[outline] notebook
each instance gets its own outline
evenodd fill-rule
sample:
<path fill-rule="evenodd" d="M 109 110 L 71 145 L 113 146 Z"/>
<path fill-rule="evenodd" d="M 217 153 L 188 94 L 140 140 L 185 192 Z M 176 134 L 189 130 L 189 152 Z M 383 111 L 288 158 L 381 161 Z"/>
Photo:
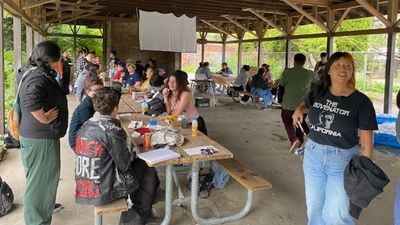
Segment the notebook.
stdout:
<path fill-rule="evenodd" d="M 181 156 L 180 154 L 173 151 L 168 148 L 162 148 L 160 149 L 152 150 L 150 151 L 138 154 L 138 157 L 143 160 L 147 162 L 150 165 L 154 165 L 158 163 L 166 161 L 172 159 L 178 158 Z"/>

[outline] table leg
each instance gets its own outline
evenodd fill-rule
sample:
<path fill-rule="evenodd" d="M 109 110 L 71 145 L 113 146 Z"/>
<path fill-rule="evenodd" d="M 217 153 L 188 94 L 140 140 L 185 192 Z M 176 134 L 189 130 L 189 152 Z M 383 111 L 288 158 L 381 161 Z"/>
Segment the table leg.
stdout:
<path fill-rule="evenodd" d="M 174 182 L 177 188 L 178 194 L 178 198 L 180 199 L 184 199 L 184 195 L 179 181 L 177 175 L 175 168 L 172 171 Z"/>
<path fill-rule="evenodd" d="M 213 84 L 211 83 L 214 81 L 210 81 L 208 82 L 209 84 L 209 88 L 210 88 L 213 99 L 213 107 L 217 106 L 216 105 L 216 98 L 215 93 L 213 88 Z"/>
<path fill-rule="evenodd" d="M 172 170 L 174 165 L 167 165 L 166 168 L 166 180 L 165 199 L 165 213 L 163 223 L 162 221 L 161 225 L 168 225 L 170 222 L 172 215 L 172 178 L 173 180 Z"/>
<path fill-rule="evenodd" d="M 251 208 L 253 201 L 253 192 L 248 190 L 247 195 L 247 199 L 245 207 L 239 212 L 235 214 L 230 215 L 221 217 L 214 217 L 205 219 L 199 216 L 197 209 L 198 201 L 198 195 L 199 187 L 198 183 L 199 171 L 199 162 L 195 162 L 192 166 L 192 170 L 191 203 L 191 209 L 193 218 L 198 224 L 203 225 L 209 225 L 220 224 L 238 220 L 242 218 L 248 214 Z"/>

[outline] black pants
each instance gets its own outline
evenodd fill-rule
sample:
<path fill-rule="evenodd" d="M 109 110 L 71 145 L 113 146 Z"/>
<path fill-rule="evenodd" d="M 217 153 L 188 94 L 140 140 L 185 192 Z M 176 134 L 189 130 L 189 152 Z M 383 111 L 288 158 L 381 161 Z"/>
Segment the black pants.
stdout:
<path fill-rule="evenodd" d="M 286 110 L 282 109 L 281 113 L 281 117 L 283 122 L 289 139 L 291 143 L 292 144 L 295 140 L 299 140 L 302 144 L 304 141 L 304 135 L 301 129 L 297 128 L 293 125 L 293 121 L 292 116 L 294 112 L 295 111 L 290 110 Z M 303 128 L 305 133 L 307 134 L 309 133 L 309 129 L 305 121 L 303 120 L 303 123 L 301 124 Z M 307 116 L 307 114 L 303 114 L 303 118 L 305 119 Z"/>
<path fill-rule="evenodd" d="M 139 183 L 139 187 L 135 193 L 131 194 L 131 198 L 133 202 L 133 207 L 127 211 L 121 213 L 119 225 L 145 225 L 148 219 L 151 215 L 152 206 L 155 201 L 156 196 L 160 183 L 158 176 L 154 168 L 147 165 L 146 162 L 138 158 L 131 163 L 131 166 Z"/>
<path fill-rule="evenodd" d="M 203 117 L 199 116 L 198 121 L 198 130 L 207 136 L 208 136 L 206 125 L 205 121 Z"/>
<path fill-rule="evenodd" d="M 237 87 L 233 86 L 233 89 L 237 91 L 244 91 L 244 90 L 243 86 Z M 250 97 L 246 95 L 245 95 L 240 99 L 245 102 L 246 102 L 248 101 Z M 249 85 L 246 85 L 246 90 L 247 92 L 251 92 L 251 89 Z"/>

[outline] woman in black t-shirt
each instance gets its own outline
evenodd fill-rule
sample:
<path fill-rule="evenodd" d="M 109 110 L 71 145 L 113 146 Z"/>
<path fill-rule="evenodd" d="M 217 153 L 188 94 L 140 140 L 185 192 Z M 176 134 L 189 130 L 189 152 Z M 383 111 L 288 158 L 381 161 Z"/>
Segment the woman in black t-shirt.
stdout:
<path fill-rule="evenodd" d="M 372 158 L 373 148 L 373 130 L 377 130 L 376 116 L 372 103 L 368 97 L 355 89 L 355 70 L 354 59 L 349 53 L 341 52 L 336 52 L 329 59 L 319 81 L 311 86 L 311 90 L 305 100 L 296 110 L 293 115 L 294 126 L 303 121 L 303 113 L 308 112 L 310 123 L 309 139 L 306 144 L 303 164 L 308 220 L 308 225 L 321 224 L 338 224 L 355 225 L 355 220 L 349 213 L 349 200 L 344 189 L 344 170 L 350 160 L 354 155 L 359 154 L 368 158 Z"/>

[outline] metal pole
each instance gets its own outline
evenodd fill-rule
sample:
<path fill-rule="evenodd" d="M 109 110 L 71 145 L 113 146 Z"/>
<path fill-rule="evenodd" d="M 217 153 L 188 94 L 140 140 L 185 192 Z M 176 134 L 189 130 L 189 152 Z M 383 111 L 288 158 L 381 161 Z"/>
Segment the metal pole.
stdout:
<path fill-rule="evenodd" d="M 367 56 L 365 52 L 364 55 L 364 70 L 363 79 L 364 77 L 363 84 L 363 91 L 365 94 L 366 81 L 367 65 Z"/>
<path fill-rule="evenodd" d="M 226 41 L 223 41 L 222 46 L 222 62 L 226 62 Z"/>
<path fill-rule="evenodd" d="M 38 31 L 34 30 L 34 46 L 36 46 L 39 42 L 39 35 Z"/>
<path fill-rule="evenodd" d="M 162 225 L 168 225 L 171 219 L 172 215 L 172 188 L 173 180 L 172 182 L 173 177 L 172 173 L 173 165 L 167 165 L 166 168 L 166 178 L 165 199 L 165 212 L 164 219 L 161 224 Z"/>
<path fill-rule="evenodd" d="M 201 48 L 201 62 L 205 62 L 204 61 L 205 45 L 204 42 L 202 39 Z"/>
<path fill-rule="evenodd" d="M 3 32 L 4 28 L 3 13 L 3 3 L 4 2 L 0 1 L 0 103 L 1 107 L 0 116 L 0 134 L 4 134 L 5 128 L 5 102 L 4 89 L 5 87 L 4 82 L 5 78 L 4 63 L 4 45 Z"/>

